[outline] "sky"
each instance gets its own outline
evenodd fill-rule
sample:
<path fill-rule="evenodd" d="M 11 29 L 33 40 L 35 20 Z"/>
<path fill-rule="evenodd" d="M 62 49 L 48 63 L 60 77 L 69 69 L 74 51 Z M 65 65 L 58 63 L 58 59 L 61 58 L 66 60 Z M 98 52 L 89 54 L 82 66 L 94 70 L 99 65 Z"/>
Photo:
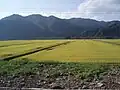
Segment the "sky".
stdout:
<path fill-rule="evenodd" d="M 7 16 L 14 14 L 19 14 L 25 16 L 32 14 L 40 14 L 45 16 L 49 16 L 52 15 L 56 16 L 60 18 L 89 18 L 99 20 L 109 21 L 114 20 L 120 20 L 120 0 L 1 0 L 0 3 L 0 19 Z"/>

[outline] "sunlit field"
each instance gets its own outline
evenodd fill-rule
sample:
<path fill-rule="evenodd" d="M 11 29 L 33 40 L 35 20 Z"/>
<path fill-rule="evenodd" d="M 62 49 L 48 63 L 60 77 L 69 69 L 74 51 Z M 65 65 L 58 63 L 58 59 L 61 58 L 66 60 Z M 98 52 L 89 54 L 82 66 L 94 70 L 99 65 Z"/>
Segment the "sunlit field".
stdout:
<path fill-rule="evenodd" d="M 28 58 L 34 60 L 40 60 L 38 61 L 45 60 L 62 61 L 68 62 L 66 61 L 77 62 L 120 62 L 120 46 L 106 43 L 101 42 L 97 41 L 89 40 L 75 40 L 75 42 L 73 42 L 64 46 L 60 46 L 52 49 L 53 50 L 46 50 L 33 54 L 26 56 L 23 58 Z"/>
<path fill-rule="evenodd" d="M 39 40 L 29 40 L 31 41 L 27 40 L 29 41 L 1 41 L 0 44 L 0 57 L 2 58 L 8 56 L 10 56 L 15 54 L 19 54 L 22 53 L 20 54 L 27 52 L 28 52 L 34 49 L 42 47 L 41 48 L 51 45 L 52 45 L 59 42 L 63 42 L 62 41 L 58 41 L 52 40 L 54 41 L 43 40 L 45 41 Z"/>
<path fill-rule="evenodd" d="M 111 40 L 113 39 L 109 40 L 104 40 L 102 41 L 106 41 L 114 43 L 120 44 L 120 39 Z"/>
<path fill-rule="evenodd" d="M 44 61 L 50 61 L 67 62 L 100 62 L 107 63 L 120 62 L 120 44 L 119 46 L 120 40 L 101 40 L 106 42 L 102 42 L 99 40 L 27 40 L 25 41 L 0 41 L 0 57 L 3 58 L 9 56 L 13 56 L 15 54 L 20 54 L 28 52 L 37 48 L 45 48 L 50 46 L 53 45 L 53 46 L 59 43 L 61 43 L 69 41 L 70 43 L 63 45 L 62 45 L 55 47 L 51 47 L 47 49 L 41 50 L 31 54 L 18 57 L 19 58 L 27 58 L 31 60 Z M 113 43 L 108 43 L 108 42 L 112 42 Z M 117 42 L 117 46 L 116 44 Z"/>
<path fill-rule="evenodd" d="M 79 40 L 39 40 L 9 41 L 0 41 L 0 75 L 1 75 L 0 79 L 1 81 L 0 86 L 3 87 L 20 87 L 23 85 L 22 87 L 33 88 L 47 88 L 52 88 L 50 82 L 55 83 L 59 82 L 60 87 L 65 86 L 62 88 L 76 88 L 76 86 L 80 86 L 77 88 L 85 88 L 82 86 L 89 86 L 86 88 L 91 88 L 91 87 L 90 84 L 95 82 L 95 84 L 92 88 L 93 88 L 99 85 L 99 83 L 103 85 L 100 87 L 105 86 L 104 88 L 113 88 L 112 85 L 116 85 L 116 82 L 119 77 L 120 65 L 120 43 L 119 45 L 120 40 L 98 40 L 96 39 L 92 40 L 83 39 Z M 115 82 L 112 84 L 111 86 L 111 82 Z M 110 78 L 114 78 L 114 80 L 112 79 Z M 68 83 L 68 85 L 65 84 Z M 38 86 L 41 85 L 41 87 Z M 39 82 L 40 84 L 37 83 Z"/>

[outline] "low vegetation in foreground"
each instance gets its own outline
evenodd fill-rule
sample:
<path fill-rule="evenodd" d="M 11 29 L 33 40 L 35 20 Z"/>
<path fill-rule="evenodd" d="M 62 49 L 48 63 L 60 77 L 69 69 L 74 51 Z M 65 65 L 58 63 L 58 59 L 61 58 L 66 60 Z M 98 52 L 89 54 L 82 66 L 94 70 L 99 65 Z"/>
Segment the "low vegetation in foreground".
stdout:
<path fill-rule="evenodd" d="M 103 39 L 99 40 L 95 39 L 97 40 L 37 40 L 15 41 L 0 41 L 0 87 L 4 87 L 23 88 L 30 88 L 61 89 L 119 89 L 120 87 L 120 40 L 107 40 Z"/>
<path fill-rule="evenodd" d="M 120 73 L 120 64 L 100 63 L 82 63 L 76 62 L 78 63 L 72 62 L 52 62 L 54 61 L 45 62 L 31 61 L 33 60 L 23 59 L 24 60 L 18 59 L 20 60 L 1 61 L 0 62 L 0 87 L 5 87 L 24 88 L 42 88 L 61 89 L 102 89 L 116 89 L 120 88 L 120 77 L 119 79 Z"/>

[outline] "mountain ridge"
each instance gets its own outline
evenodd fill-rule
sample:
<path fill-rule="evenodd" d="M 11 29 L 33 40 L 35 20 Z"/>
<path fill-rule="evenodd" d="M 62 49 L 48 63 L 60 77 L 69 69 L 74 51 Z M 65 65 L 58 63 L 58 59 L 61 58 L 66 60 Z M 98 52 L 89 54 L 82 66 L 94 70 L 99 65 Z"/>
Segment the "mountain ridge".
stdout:
<path fill-rule="evenodd" d="M 120 38 L 120 21 L 111 21 L 107 22 L 103 21 L 98 21 L 93 19 L 75 18 L 67 19 L 63 19 L 53 16 L 48 16 L 50 17 L 43 16 L 39 14 L 34 14 L 27 16 L 22 16 L 17 14 L 13 14 L 13 15 L 0 19 L 0 40 L 4 40 L 19 39 L 41 39 L 41 37 L 48 38 L 56 37 L 57 38 L 61 37 L 66 38 L 71 37 L 82 38 L 80 37 L 89 38 L 108 38 L 106 37 L 115 38 Z M 98 33 L 99 32 L 101 33 Z"/>

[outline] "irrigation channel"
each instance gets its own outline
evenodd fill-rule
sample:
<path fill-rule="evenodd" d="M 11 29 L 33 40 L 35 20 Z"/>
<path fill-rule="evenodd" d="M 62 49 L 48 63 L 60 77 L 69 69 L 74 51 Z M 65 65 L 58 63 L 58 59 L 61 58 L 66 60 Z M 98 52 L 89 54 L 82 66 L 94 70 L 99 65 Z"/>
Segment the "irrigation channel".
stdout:
<path fill-rule="evenodd" d="M 0 60 L 9 61 L 9 60 L 17 58 L 28 55 L 41 51 L 45 50 L 49 50 L 55 47 L 61 46 L 62 45 L 66 45 L 74 41 L 65 41 L 67 42 L 60 43 L 53 45 L 45 47 L 38 47 L 34 49 L 30 50 L 27 52 L 19 54 L 11 55 L 12 56 L 7 56 L 3 58 L 0 59 Z"/>

